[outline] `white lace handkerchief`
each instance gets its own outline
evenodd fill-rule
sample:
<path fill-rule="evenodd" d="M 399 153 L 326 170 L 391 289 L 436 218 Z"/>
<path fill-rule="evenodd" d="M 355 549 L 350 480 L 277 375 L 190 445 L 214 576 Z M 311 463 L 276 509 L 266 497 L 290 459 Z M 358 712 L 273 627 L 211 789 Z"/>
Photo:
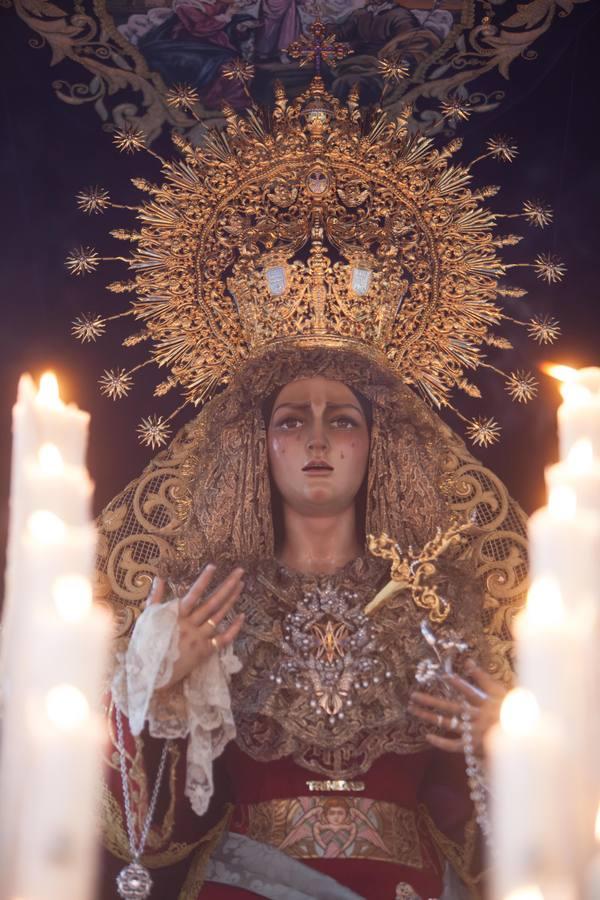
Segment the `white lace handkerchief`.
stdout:
<path fill-rule="evenodd" d="M 214 789 L 212 767 L 213 761 L 235 735 L 229 688 L 230 676 L 242 667 L 231 646 L 212 656 L 176 686 L 157 695 L 156 691 L 169 682 L 179 653 L 178 601 L 172 600 L 145 609 L 137 621 L 126 652 L 120 655 L 112 686 L 115 703 L 128 718 L 131 732 L 139 736 L 147 721 L 151 736 L 159 738 L 188 738 L 185 793 L 196 813 L 201 816 L 206 810 Z"/>

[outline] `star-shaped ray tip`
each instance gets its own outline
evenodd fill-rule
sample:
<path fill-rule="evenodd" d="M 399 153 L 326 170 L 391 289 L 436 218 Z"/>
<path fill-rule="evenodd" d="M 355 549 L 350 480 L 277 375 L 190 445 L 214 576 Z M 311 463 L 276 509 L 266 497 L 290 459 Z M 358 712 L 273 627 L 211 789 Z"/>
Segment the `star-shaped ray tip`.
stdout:
<path fill-rule="evenodd" d="M 116 146 L 121 152 L 132 153 L 138 150 L 144 149 L 146 142 L 146 135 L 139 126 L 130 123 L 119 129 L 114 132 L 113 139 Z"/>
<path fill-rule="evenodd" d="M 499 440 L 501 429 L 496 420 L 490 417 L 479 417 L 470 421 L 466 429 L 467 435 L 473 444 L 480 447 L 485 448 L 494 444 Z"/>
<path fill-rule="evenodd" d="M 539 228 L 543 228 L 552 222 L 553 218 L 553 212 L 551 208 L 539 200 L 531 200 L 524 203 L 522 209 L 522 214 L 528 223 Z"/>
<path fill-rule="evenodd" d="M 467 121 L 472 113 L 468 103 L 456 96 L 446 98 L 441 102 L 440 107 L 443 117 L 457 121 Z"/>
<path fill-rule="evenodd" d="M 499 135 L 489 139 L 486 144 L 486 149 L 493 158 L 503 162 L 512 162 L 518 154 L 518 149 L 512 138 L 503 135 Z"/>
<path fill-rule="evenodd" d="M 566 267 L 559 257 L 551 253 L 539 254 L 534 261 L 534 268 L 537 276 L 549 284 L 559 283 L 564 277 L 566 273 Z"/>
<path fill-rule="evenodd" d="M 105 332 L 106 328 L 105 320 L 100 316 L 94 314 L 84 313 L 77 317 L 72 323 L 71 332 L 74 337 L 84 343 L 95 341 L 100 336 Z"/>
<path fill-rule="evenodd" d="M 76 275 L 81 275 L 91 273 L 97 269 L 100 261 L 100 257 L 97 251 L 90 247 L 82 247 L 73 250 L 67 257 L 65 261 L 66 267 L 71 274 Z"/>
<path fill-rule="evenodd" d="M 165 96 L 168 104 L 175 108 L 192 109 L 199 101 L 199 95 L 195 88 L 184 84 L 178 84 L 168 90 Z"/>
<path fill-rule="evenodd" d="M 76 196 L 77 205 L 85 214 L 100 214 L 110 207 L 110 197 L 108 191 L 98 186 L 93 186 L 79 192 Z"/>
<path fill-rule="evenodd" d="M 533 317 L 528 324 L 528 332 L 530 337 L 540 345 L 554 344 L 560 336 L 561 330 L 558 320 L 546 315 L 541 317 Z"/>
<path fill-rule="evenodd" d="M 165 445 L 170 434 L 171 430 L 168 424 L 161 416 L 152 415 L 142 419 L 137 429 L 138 436 L 141 444 L 150 448 L 155 449 Z"/>
<path fill-rule="evenodd" d="M 126 396 L 131 389 L 133 383 L 131 375 L 125 369 L 116 369 L 114 370 L 105 370 L 103 375 L 99 380 L 100 389 L 102 394 L 113 400 L 116 400 Z"/>
<path fill-rule="evenodd" d="M 505 383 L 506 391 L 514 402 L 527 403 L 537 395 L 538 389 L 538 382 L 531 373 L 519 370 L 510 374 Z"/>
<path fill-rule="evenodd" d="M 407 78 L 410 71 L 408 64 L 402 60 L 394 60 L 382 58 L 377 61 L 377 69 L 385 81 L 390 81 L 398 83 Z"/>
<path fill-rule="evenodd" d="M 253 65 L 239 58 L 227 63 L 221 68 L 221 72 L 224 77 L 229 80 L 236 80 L 244 83 L 252 80 L 255 73 L 255 69 Z"/>

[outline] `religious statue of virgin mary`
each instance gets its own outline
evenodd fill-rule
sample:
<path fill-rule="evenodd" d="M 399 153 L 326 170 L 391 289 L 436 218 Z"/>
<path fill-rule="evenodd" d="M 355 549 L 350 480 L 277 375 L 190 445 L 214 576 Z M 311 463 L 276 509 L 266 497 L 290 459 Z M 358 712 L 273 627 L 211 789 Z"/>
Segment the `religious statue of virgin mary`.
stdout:
<path fill-rule="evenodd" d="M 136 292 L 129 312 L 142 327 L 124 343 L 150 342 L 150 357 L 169 373 L 156 395 L 179 387 L 186 403 L 203 408 L 99 517 L 98 601 L 110 605 L 117 623 L 109 712 L 110 732 L 104 800 L 105 897 L 201 900 L 479 897 L 484 891 L 485 804 L 476 758 L 495 703 L 511 679 L 511 619 L 523 601 L 527 570 L 525 518 L 504 487 L 430 407 L 452 408 L 453 391 L 480 392 L 465 376 L 484 362 L 487 348 L 508 346 L 494 330 L 505 318 L 500 298 L 519 294 L 502 280 L 508 267 L 497 255 L 496 216 L 483 205 L 494 189 L 472 189 L 470 167 L 450 165 L 457 141 L 442 149 L 408 131 L 407 115 L 391 122 L 377 112 L 365 123 L 355 92 L 343 103 L 332 97 L 317 74 L 308 90 L 290 103 L 278 87 L 269 118 L 226 110 L 227 131 L 208 134 L 201 148 L 175 136 L 181 160 L 162 161 L 162 182 L 134 181 L 148 196 L 138 209 L 139 230 L 112 234 L 134 241 L 131 280 L 110 287 Z M 168 442 L 168 419 L 151 415 L 140 424 L 141 438 L 153 448 Z M 482 446 L 498 437 L 496 420 L 482 417 L 467 422 L 470 438 Z M 119 369 L 105 372 L 102 389 L 115 398 L 128 392 L 132 373 Z M 512 395 L 525 400 L 535 391 L 529 374 L 505 374 Z M 107 320 L 89 315 L 74 323 L 79 336 L 96 337 Z M 144 136 L 130 126 L 115 138 L 123 149 L 142 149 Z M 72 269 L 95 267 L 99 257 L 87 249 L 71 259 Z M 512 146 L 501 138 L 488 144 L 488 156 L 510 157 Z M 552 323 L 532 318 L 529 333 L 547 335 Z"/>

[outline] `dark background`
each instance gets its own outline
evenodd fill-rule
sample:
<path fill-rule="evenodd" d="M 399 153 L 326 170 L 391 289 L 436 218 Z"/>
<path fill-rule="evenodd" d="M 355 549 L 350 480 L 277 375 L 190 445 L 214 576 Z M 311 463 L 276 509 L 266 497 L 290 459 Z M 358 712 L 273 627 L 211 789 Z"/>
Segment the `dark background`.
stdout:
<path fill-rule="evenodd" d="M 46 47 L 36 51 L 27 44 L 33 35 L 11 10 L 0 12 L 1 111 L 0 182 L 2 237 L 0 348 L 3 371 L 0 395 L 0 548 L 6 537 L 10 444 L 10 413 L 20 372 L 28 371 L 37 377 L 48 367 L 59 374 L 63 397 L 92 412 L 89 466 L 95 482 L 97 511 L 142 468 L 152 453 L 138 445 L 135 427 L 141 416 L 174 408 L 170 396 L 162 402 L 151 398 L 156 376 L 140 377 L 128 398 L 116 404 L 100 396 L 96 382 L 105 367 L 130 366 L 143 358 L 143 349 L 122 350 L 118 327 L 96 343 L 82 347 L 70 337 L 70 321 L 81 311 L 109 312 L 124 309 L 123 296 L 106 293 L 103 285 L 124 275 L 123 267 L 106 267 L 82 280 L 68 276 L 63 259 L 73 247 L 85 242 L 112 256 L 115 243 L 107 236 L 108 228 L 131 226 L 127 214 L 112 210 L 103 217 L 87 218 L 77 211 L 74 195 L 89 184 L 104 185 L 120 203 L 139 197 L 128 180 L 135 175 L 157 176 L 157 165 L 145 156 L 125 157 L 117 153 L 91 106 L 70 107 L 55 98 L 51 81 L 58 77 L 78 81 L 82 73 L 69 63 L 51 70 Z M 505 133 L 514 137 L 521 152 L 510 168 L 486 160 L 477 170 L 477 183 L 500 183 L 503 189 L 495 209 L 517 210 L 523 200 L 541 196 L 555 209 L 554 225 L 542 232 L 530 228 L 514 259 L 533 258 L 539 251 L 556 250 L 568 264 L 568 277 L 558 286 L 549 287 L 522 268 L 513 282 L 529 288 L 532 312 L 551 312 L 560 319 L 564 335 L 558 344 L 542 350 L 521 336 L 514 359 L 502 359 L 502 365 L 532 369 L 543 359 L 581 365 L 600 364 L 600 299 L 597 283 L 600 248 L 599 84 L 600 6 L 593 0 L 557 21 L 535 46 L 540 58 L 532 62 L 516 61 L 508 83 L 496 75 L 496 85 L 508 93 L 499 110 L 472 119 L 464 128 L 464 161 L 475 155 L 491 134 Z M 500 445 L 477 453 L 503 480 L 528 512 L 544 502 L 543 469 L 556 456 L 555 413 L 560 398 L 555 383 L 540 375 L 540 396 L 525 408 L 511 403 L 497 382 L 487 384 L 484 399 L 466 413 L 494 415 L 504 427 Z M 169 155 L 169 143 L 166 137 L 154 147 Z M 461 430 L 450 415 L 447 422 Z"/>

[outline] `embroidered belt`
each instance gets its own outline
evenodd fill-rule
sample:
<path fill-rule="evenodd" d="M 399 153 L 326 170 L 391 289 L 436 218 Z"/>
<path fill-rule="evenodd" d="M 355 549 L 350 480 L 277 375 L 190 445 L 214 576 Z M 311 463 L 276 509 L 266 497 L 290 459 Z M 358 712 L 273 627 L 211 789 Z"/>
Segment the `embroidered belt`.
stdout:
<path fill-rule="evenodd" d="M 229 830 L 244 834 L 256 841 L 273 846 L 297 859 L 314 859 L 355 858 L 380 860 L 422 869 L 423 860 L 415 815 L 413 811 L 388 802 L 371 800 L 363 797 L 324 797 L 312 796 L 289 799 L 279 799 L 252 804 L 237 804 Z"/>

